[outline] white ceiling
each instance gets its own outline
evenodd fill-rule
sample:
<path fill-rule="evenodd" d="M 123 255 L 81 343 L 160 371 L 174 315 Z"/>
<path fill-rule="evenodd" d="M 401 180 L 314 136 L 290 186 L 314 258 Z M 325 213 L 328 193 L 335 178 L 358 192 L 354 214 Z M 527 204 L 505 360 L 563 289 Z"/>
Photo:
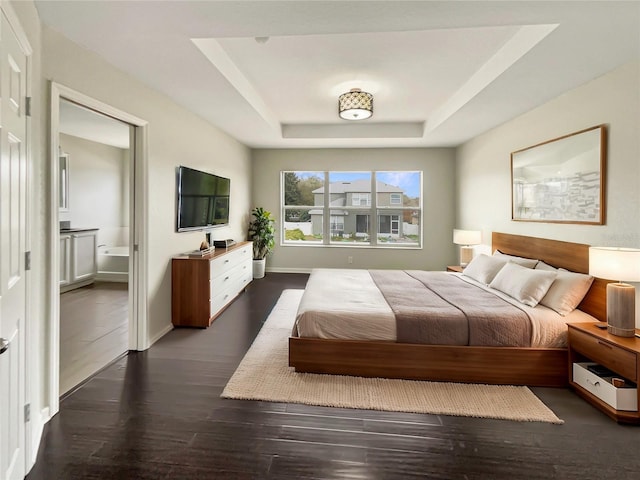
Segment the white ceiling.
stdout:
<path fill-rule="evenodd" d="M 36 1 L 41 21 L 207 120 L 249 146 L 273 148 L 394 147 L 454 146 L 640 56 L 640 2 L 566 2 L 338 1 Z M 337 96 L 356 86 L 375 95 L 373 118 L 353 123 L 337 116 Z"/>

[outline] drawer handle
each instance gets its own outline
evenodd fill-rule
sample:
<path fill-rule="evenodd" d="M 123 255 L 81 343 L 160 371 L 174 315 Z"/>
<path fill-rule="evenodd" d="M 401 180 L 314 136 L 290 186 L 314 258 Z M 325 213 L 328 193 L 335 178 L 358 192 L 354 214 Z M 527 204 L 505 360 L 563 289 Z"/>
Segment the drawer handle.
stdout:
<path fill-rule="evenodd" d="M 586 383 L 590 384 L 595 387 L 601 386 L 599 381 L 593 382 L 589 379 L 587 377 L 586 382 Z"/>
<path fill-rule="evenodd" d="M 614 347 L 609 344 L 605 342 L 599 341 L 598 340 L 598 344 L 610 349 L 611 349 Z"/>
<path fill-rule="evenodd" d="M 226 259 L 224 263 L 229 263 L 229 262 L 228 258 L 227 261 Z"/>
<path fill-rule="evenodd" d="M 225 277 L 224 281 L 226 281 L 230 278 L 229 277 L 230 276 Z"/>

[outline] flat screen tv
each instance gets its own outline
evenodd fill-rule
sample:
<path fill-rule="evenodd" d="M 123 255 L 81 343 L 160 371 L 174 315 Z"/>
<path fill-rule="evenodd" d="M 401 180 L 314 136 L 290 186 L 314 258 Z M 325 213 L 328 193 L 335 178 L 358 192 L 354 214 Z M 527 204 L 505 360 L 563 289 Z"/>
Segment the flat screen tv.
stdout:
<path fill-rule="evenodd" d="M 177 232 L 197 230 L 206 230 L 213 227 L 229 225 L 230 185 L 230 179 L 183 166 L 179 166 L 177 170 Z"/>

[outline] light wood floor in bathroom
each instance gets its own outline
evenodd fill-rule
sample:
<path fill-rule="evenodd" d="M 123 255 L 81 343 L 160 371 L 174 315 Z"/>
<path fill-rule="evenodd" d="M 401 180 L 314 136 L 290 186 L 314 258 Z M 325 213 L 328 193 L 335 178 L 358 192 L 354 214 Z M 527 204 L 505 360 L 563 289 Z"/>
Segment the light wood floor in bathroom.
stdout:
<path fill-rule="evenodd" d="M 97 282 L 92 285 L 63 293 L 60 298 L 60 396 L 68 392 L 128 350 L 128 283 Z"/>

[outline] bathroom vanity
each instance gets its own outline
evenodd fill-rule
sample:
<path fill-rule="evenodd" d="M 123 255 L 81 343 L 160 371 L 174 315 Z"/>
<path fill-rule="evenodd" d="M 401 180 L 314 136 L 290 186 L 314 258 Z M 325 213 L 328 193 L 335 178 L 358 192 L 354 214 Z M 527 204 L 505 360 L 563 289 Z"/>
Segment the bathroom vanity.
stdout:
<path fill-rule="evenodd" d="M 60 229 L 60 271 L 59 284 L 61 293 L 94 283 L 97 272 L 97 240 L 98 228 Z"/>

